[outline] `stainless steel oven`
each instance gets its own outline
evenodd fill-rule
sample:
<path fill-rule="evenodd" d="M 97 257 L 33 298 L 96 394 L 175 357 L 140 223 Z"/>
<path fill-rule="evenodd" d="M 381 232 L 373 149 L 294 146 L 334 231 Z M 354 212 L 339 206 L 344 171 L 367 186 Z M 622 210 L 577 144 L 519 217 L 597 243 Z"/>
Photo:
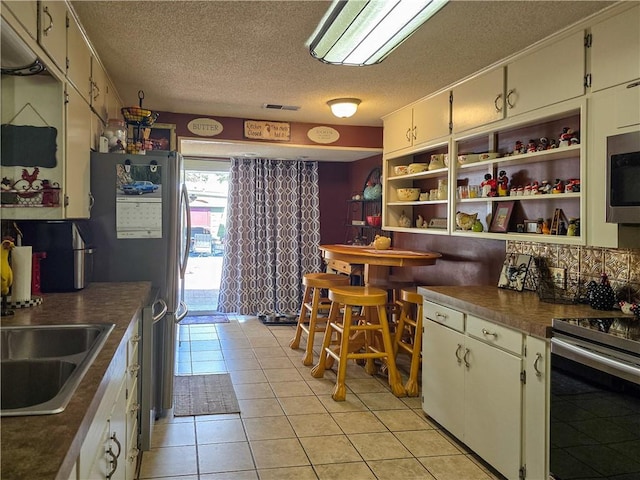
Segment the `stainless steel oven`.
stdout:
<path fill-rule="evenodd" d="M 601 479 L 640 480 L 640 321 L 631 317 L 610 318 L 566 318 L 553 320 L 553 335 L 551 341 L 551 401 L 550 424 L 550 477 L 557 480 Z"/>

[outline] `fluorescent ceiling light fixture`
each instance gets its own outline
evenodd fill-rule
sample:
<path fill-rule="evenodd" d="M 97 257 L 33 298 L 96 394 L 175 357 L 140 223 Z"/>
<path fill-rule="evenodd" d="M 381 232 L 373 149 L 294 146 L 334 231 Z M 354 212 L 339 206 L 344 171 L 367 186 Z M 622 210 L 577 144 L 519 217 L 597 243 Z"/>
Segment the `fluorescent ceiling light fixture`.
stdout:
<path fill-rule="evenodd" d="M 330 107 L 332 112 L 336 117 L 343 118 L 347 118 L 352 116 L 356 113 L 358 106 L 361 102 L 361 100 L 356 98 L 341 98 L 328 101 L 327 103 Z"/>
<path fill-rule="evenodd" d="M 412 34 L 427 20 L 442 8 L 449 0 L 334 0 L 331 6 L 309 41 L 310 54 L 325 63 L 361 66 L 379 63 Z"/>

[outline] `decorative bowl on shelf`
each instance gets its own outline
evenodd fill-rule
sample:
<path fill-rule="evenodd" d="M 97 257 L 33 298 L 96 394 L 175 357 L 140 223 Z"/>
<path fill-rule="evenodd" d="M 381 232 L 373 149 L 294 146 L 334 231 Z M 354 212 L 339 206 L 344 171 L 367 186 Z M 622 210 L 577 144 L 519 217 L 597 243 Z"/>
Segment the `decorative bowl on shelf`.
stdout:
<path fill-rule="evenodd" d="M 381 215 L 368 215 L 366 218 L 367 224 L 374 227 L 379 227 L 381 224 Z"/>
<path fill-rule="evenodd" d="M 400 166 L 395 166 L 393 170 L 395 175 L 404 175 L 408 173 L 408 166 L 406 165 L 398 165 Z"/>
<path fill-rule="evenodd" d="M 462 154 L 458 155 L 458 163 L 459 165 L 463 165 L 473 163 L 479 161 L 479 154 Z"/>
<path fill-rule="evenodd" d="M 479 160 L 481 161 L 499 158 L 500 156 L 500 154 L 496 152 L 486 152 L 488 153 L 483 153 L 479 154 Z"/>
<path fill-rule="evenodd" d="M 413 201 L 418 200 L 421 192 L 420 188 L 399 188 L 396 190 L 396 194 L 398 201 Z"/>
<path fill-rule="evenodd" d="M 424 172 L 428 170 L 429 166 L 429 164 L 425 163 L 413 163 L 408 165 L 407 169 L 409 174 L 418 173 Z"/>

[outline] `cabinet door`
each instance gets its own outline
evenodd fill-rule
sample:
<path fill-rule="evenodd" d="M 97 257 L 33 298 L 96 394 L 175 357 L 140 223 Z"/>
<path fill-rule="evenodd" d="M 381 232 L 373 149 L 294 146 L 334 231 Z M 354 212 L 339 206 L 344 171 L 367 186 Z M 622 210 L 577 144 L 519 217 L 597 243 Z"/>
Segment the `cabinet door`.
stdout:
<path fill-rule="evenodd" d="M 84 99 L 88 102 L 90 101 L 91 85 L 90 81 L 91 73 L 91 53 L 88 45 L 76 20 L 72 16 L 69 18 L 68 41 L 68 70 L 67 74 L 68 78 L 73 84 Z"/>
<path fill-rule="evenodd" d="M 640 5 L 597 24 L 591 28 L 592 38 L 592 45 L 590 50 L 591 60 L 591 84 L 594 91 L 634 80 L 640 78 Z"/>
<path fill-rule="evenodd" d="M 91 57 L 91 79 L 92 87 L 91 104 L 94 110 L 103 121 L 106 122 L 108 118 L 107 102 L 108 92 L 108 78 L 104 69 L 96 57 Z"/>
<path fill-rule="evenodd" d="M 414 138 L 414 145 L 418 145 L 426 142 L 430 140 L 445 136 L 449 134 L 450 111 L 450 95 L 448 91 L 421 101 L 414 105 L 413 110 Z"/>
<path fill-rule="evenodd" d="M 126 377 L 121 383 L 120 390 L 112 411 L 109 424 L 110 426 L 110 447 L 113 453 L 116 457 L 117 463 L 113 464 L 114 473 L 109 480 L 126 480 L 126 458 L 128 450 L 126 430 L 127 410 L 127 398 Z"/>
<path fill-rule="evenodd" d="M 89 218 L 90 214 L 90 144 L 91 112 L 88 105 L 81 96 L 71 85 L 67 85 L 67 94 L 68 102 L 66 106 L 66 152 L 65 175 L 65 194 L 68 198 L 68 204 L 65 211 L 66 218 Z"/>
<path fill-rule="evenodd" d="M 38 40 L 41 46 L 61 71 L 66 73 L 67 35 L 67 12 L 66 3 L 59 1 L 43 1 L 40 2 L 40 20 Z"/>
<path fill-rule="evenodd" d="M 503 119 L 504 115 L 504 68 L 498 68 L 453 88 L 452 119 L 453 132 L 458 133 L 479 126 Z"/>
<path fill-rule="evenodd" d="M 424 324 L 423 345 L 422 353 L 423 357 L 422 380 L 423 402 L 423 409 L 428 415 L 441 424 L 456 437 L 464 440 L 464 370 L 462 360 L 464 348 L 464 336 L 461 334 L 425 318 Z"/>
<path fill-rule="evenodd" d="M 23 0 L 19 1 L 2 1 L 2 7 L 8 9 L 12 13 L 25 29 L 30 36 L 34 39 L 37 39 L 37 33 L 38 29 L 37 25 L 38 13 L 38 8 L 37 1 L 33 0 Z"/>
<path fill-rule="evenodd" d="M 507 66 L 507 116 L 513 116 L 565 100 L 584 95 L 584 32 L 579 32 L 515 61 Z"/>
<path fill-rule="evenodd" d="M 548 478 L 548 456 L 549 394 L 549 356 L 548 341 L 528 336 L 527 341 L 525 364 L 526 378 L 525 393 L 524 452 L 528 478 Z"/>
<path fill-rule="evenodd" d="M 407 107 L 388 116 L 384 119 L 383 142 L 383 149 L 385 153 L 396 151 L 413 145 L 413 111 L 411 107 Z"/>
<path fill-rule="evenodd" d="M 522 367 L 522 360 L 518 357 L 467 336 L 464 359 L 467 363 L 465 381 L 465 402 L 464 415 L 465 429 L 464 442 L 480 456 L 508 478 L 517 479 L 521 463 L 521 448 L 522 430 L 521 423 L 522 401 L 522 385 L 520 378 Z"/>

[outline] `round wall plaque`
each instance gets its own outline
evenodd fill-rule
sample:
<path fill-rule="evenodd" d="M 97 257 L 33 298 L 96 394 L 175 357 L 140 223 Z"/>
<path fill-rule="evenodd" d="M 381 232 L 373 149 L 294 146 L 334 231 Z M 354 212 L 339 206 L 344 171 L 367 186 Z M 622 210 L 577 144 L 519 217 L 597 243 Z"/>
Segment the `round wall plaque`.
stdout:
<path fill-rule="evenodd" d="M 316 143 L 325 144 L 333 143 L 337 141 L 340 137 L 339 132 L 333 128 L 328 126 L 317 126 L 319 127 L 314 127 L 307 131 L 307 135 L 310 140 Z"/>
<path fill-rule="evenodd" d="M 187 125 L 188 130 L 192 133 L 199 136 L 210 137 L 215 136 L 219 134 L 223 131 L 223 125 L 216 120 L 209 118 L 197 118 L 190 121 Z"/>

